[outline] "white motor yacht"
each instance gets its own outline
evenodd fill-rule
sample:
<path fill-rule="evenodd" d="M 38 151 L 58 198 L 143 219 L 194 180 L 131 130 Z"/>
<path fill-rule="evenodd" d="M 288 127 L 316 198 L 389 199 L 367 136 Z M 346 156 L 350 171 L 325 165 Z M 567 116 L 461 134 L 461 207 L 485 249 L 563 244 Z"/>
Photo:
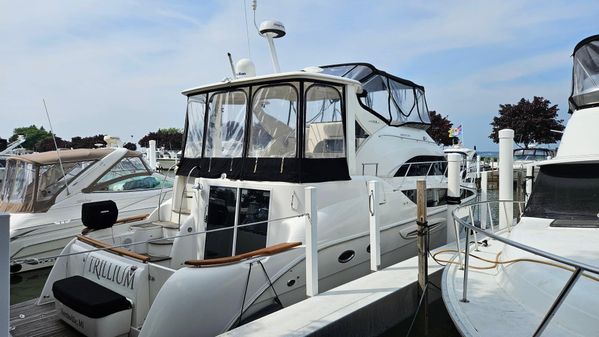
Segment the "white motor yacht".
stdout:
<path fill-rule="evenodd" d="M 471 262 L 464 259 L 465 268 L 456 260 L 445 269 L 443 277 L 443 299 L 457 328 L 463 336 L 599 336 L 599 249 L 599 223 L 596 202 L 599 192 L 599 135 L 594 128 L 599 122 L 599 34 L 583 40 L 575 47 L 573 55 L 574 60 L 572 93 L 569 99 L 571 115 L 555 158 L 539 162 L 540 169 L 530 197 L 517 224 L 513 227 L 511 215 L 503 228 L 494 226 L 479 235 L 476 243 L 469 242 L 466 250 Z M 500 216 L 510 214 L 509 209 L 519 208 L 508 201 L 499 203 Z M 475 230 L 471 223 L 458 218 L 461 224 Z"/>
<path fill-rule="evenodd" d="M 10 239 L 11 271 L 15 272 L 51 266 L 53 262 L 52 258 L 37 259 L 58 255 L 68 242 L 84 228 L 81 219 L 82 204 L 106 200 L 111 200 L 116 203 L 119 213 L 118 223 L 125 223 L 145 217 L 158 206 L 160 202 L 170 198 L 173 180 L 153 172 L 142 158 L 141 153 L 121 148 L 101 148 L 52 151 L 11 157 L 7 158 L 6 178 L 0 193 L 0 212 L 11 212 L 10 225 Z"/>
<path fill-rule="evenodd" d="M 95 230 L 72 241 L 57 261 L 46 282 L 39 303 L 55 302 L 57 314 L 67 323 L 88 336 L 128 334 L 134 336 L 212 336 L 304 299 L 306 295 L 305 246 L 299 246 L 305 239 L 308 206 L 304 202 L 307 187 L 316 187 L 319 290 L 324 291 L 369 273 L 369 219 L 372 199 L 369 193 L 369 181 L 377 181 L 383 267 L 416 255 L 416 181 L 426 178 L 428 190 L 428 210 L 432 247 L 446 243 L 446 203 L 460 201 L 447 197 L 446 161 L 441 150 L 425 131 L 430 122 L 423 87 L 412 82 L 389 74 L 363 62 L 310 68 L 306 70 L 245 77 L 183 91 L 188 100 L 184 147 L 172 198 L 151 214 L 147 221 L 131 224 L 118 230 L 108 224 L 93 224 Z M 476 196 L 472 189 L 462 193 L 469 201 Z"/>

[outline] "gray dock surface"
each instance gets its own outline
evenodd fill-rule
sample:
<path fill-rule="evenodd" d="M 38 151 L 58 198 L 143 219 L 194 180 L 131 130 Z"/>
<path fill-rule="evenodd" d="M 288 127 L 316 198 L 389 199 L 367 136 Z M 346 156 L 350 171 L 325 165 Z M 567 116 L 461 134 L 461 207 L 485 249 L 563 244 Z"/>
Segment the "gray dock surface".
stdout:
<path fill-rule="evenodd" d="M 82 335 L 62 321 L 56 315 L 54 309 L 54 303 L 51 303 L 39 306 L 34 303 L 38 300 L 34 299 L 10 306 L 10 332 L 13 337 L 32 337 L 43 336 L 78 337 Z"/>

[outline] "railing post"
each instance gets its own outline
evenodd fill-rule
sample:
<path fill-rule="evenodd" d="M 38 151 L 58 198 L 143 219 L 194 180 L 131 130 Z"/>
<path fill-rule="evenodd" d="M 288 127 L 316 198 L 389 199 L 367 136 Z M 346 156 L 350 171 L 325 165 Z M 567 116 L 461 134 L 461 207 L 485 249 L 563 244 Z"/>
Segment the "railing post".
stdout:
<path fill-rule="evenodd" d="M 9 259 L 10 259 L 9 245 L 10 229 L 9 220 L 10 216 L 6 213 L 0 213 L 0 287 L 1 291 L 0 302 L 0 331 L 5 331 L 8 336 L 10 336 L 9 329 L 10 283 Z"/>
<path fill-rule="evenodd" d="M 534 166 L 533 164 L 529 164 L 526 168 L 526 191 L 525 202 L 527 202 L 532 192 L 533 181 L 534 177 Z"/>
<path fill-rule="evenodd" d="M 466 232 L 465 241 L 465 247 L 464 266 L 463 287 L 463 296 L 461 300 L 461 302 L 468 303 L 467 294 L 468 273 L 469 265 L 469 248 L 470 244 L 469 243 L 470 237 L 469 232 L 470 234 L 470 228 L 465 227 Z"/>
<path fill-rule="evenodd" d="M 305 237 L 306 253 L 306 292 L 307 296 L 311 297 L 318 294 L 318 250 L 317 227 L 318 221 L 317 217 L 318 209 L 317 204 L 316 187 L 305 187 L 305 211 L 308 213 L 306 217 Z"/>
<path fill-rule="evenodd" d="M 488 200 L 488 172 L 484 170 L 481 174 L 481 188 L 479 197 L 481 202 L 479 205 L 479 215 L 480 225 L 482 229 L 487 229 L 487 205 L 485 204 Z"/>
<path fill-rule="evenodd" d="M 150 165 L 152 170 L 156 170 L 157 169 L 156 149 L 156 141 L 154 140 L 149 140 L 148 161 Z"/>
<path fill-rule="evenodd" d="M 447 242 L 451 242 L 455 240 L 457 242 L 459 251 L 459 241 L 457 225 L 453 218 L 453 211 L 457 208 L 460 203 L 460 163 L 461 157 L 459 154 L 451 153 L 447 155 L 448 159 L 448 173 L 447 171 L 448 178 L 447 201 L 447 234 L 446 238 Z"/>
<path fill-rule="evenodd" d="M 381 265 L 380 229 L 378 222 L 378 201 L 376 197 L 377 192 L 378 182 L 373 180 L 368 182 L 369 190 L 369 214 L 370 236 L 370 267 L 372 271 L 378 271 Z"/>
<path fill-rule="evenodd" d="M 511 201 L 513 199 L 513 145 L 514 131 L 511 129 L 503 129 L 499 131 L 499 200 Z M 501 229 L 512 225 L 513 217 L 513 204 L 510 202 L 506 202 L 504 206 L 499 208 L 499 228 Z"/>

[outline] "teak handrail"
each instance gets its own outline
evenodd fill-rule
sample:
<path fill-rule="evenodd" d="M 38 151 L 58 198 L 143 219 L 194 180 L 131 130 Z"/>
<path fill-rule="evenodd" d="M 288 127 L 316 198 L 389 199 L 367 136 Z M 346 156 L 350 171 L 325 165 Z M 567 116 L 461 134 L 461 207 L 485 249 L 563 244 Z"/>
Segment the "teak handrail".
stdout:
<path fill-rule="evenodd" d="M 279 253 L 297 246 L 301 245 L 301 242 L 292 242 L 288 243 L 281 243 L 249 252 L 233 256 L 212 259 L 198 260 L 189 260 L 185 261 L 186 265 L 201 267 L 202 266 L 212 266 L 216 265 L 229 264 L 257 256 L 273 255 Z"/>
<path fill-rule="evenodd" d="M 126 256 L 140 260 L 145 263 L 150 259 L 150 257 L 133 252 L 123 248 L 117 247 L 113 247 L 103 242 L 81 235 L 77 235 L 77 239 L 81 241 L 96 247 L 101 248 L 106 248 L 106 250 L 110 251 L 116 254 Z"/>
<path fill-rule="evenodd" d="M 123 218 L 116 221 L 115 224 L 124 224 L 128 223 L 133 222 L 144 220 L 149 216 L 149 214 L 145 214 L 143 215 L 135 216 Z"/>

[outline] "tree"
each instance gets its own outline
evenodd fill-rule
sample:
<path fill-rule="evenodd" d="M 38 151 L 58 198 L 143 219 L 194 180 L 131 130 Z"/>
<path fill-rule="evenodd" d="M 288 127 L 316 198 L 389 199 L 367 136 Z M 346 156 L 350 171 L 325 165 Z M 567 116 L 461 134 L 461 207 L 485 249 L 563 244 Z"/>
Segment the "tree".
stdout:
<path fill-rule="evenodd" d="M 56 149 L 54 141 L 51 136 L 50 138 L 46 138 L 39 142 L 36 146 L 36 150 L 40 152 L 51 151 Z M 71 142 L 63 140 L 61 137 L 56 136 L 56 144 L 60 148 L 70 148 L 71 146 Z"/>
<path fill-rule="evenodd" d="M 436 143 L 448 146 L 448 145 L 452 145 L 452 141 L 453 141 L 455 137 L 449 137 L 449 131 L 453 124 L 448 120 L 448 116 L 443 117 L 443 116 L 435 111 L 430 111 L 430 116 L 431 124 L 427 131 L 427 132 Z"/>
<path fill-rule="evenodd" d="M 52 134 L 44 129 L 42 125 L 39 129 L 36 125 L 31 125 L 27 127 L 20 127 L 14 129 L 13 134 L 9 139 L 10 142 L 16 141 L 19 135 L 25 135 L 26 141 L 22 145 L 22 147 L 31 150 L 35 151 L 39 151 L 38 146 L 43 140 L 52 138 Z"/>
<path fill-rule="evenodd" d="M 125 144 L 124 143 L 123 147 L 130 150 L 135 151 L 137 150 L 137 146 L 134 144 L 130 142 L 129 142 Z"/>
<path fill-rule="evenodd" d="M 522 143 L 526 149 L 533 142 L 545 144 L 554 143 L 560 139 L 562 135 L 550 130 L 557 130 L 561 131 L 565 128 L 563 124 L 563 120 L 557 118 L 558 110 L 557 105 L 551 105 L 550 101 L 542 97 L 534 96 L 532 102 L 523 98 L 516 104 L 499 104 L 499 116 L 493 118 L 493 120 L 490 124 L 492 127 L 492 132 L 489 137 L 496 143 L 498 143 L 498 131 L 502 129 L 509 128 L 513 129 L 515 134 L 514 138 L 517 143 Z"/>
<path fill-rule="evenodd" d="M 149 140 L 155 140 L 158 148 L 163 147 L 169 150 L 178 150 L 182 149 L 183 134 L 180 129 L 174 128 L 168 128 L 166 129 L 160 129 L 156 132 L 151 132 L 140 139 L 138 142 L 142 147 L 149 147 Z"/>
<path fill-rule="evenodd" d="M 99 134 L 91 137 L 82 137 L 84 138 L 77 136 L 72 138 L 71 141 L 71 147 L 76 149 L 79 148 L 95 148 L 97 143 L 98 144 L 102 144 L 102 146 L 106 146 L 107 143 L 104 140 L 104 136 L 103 134 Z"/>

